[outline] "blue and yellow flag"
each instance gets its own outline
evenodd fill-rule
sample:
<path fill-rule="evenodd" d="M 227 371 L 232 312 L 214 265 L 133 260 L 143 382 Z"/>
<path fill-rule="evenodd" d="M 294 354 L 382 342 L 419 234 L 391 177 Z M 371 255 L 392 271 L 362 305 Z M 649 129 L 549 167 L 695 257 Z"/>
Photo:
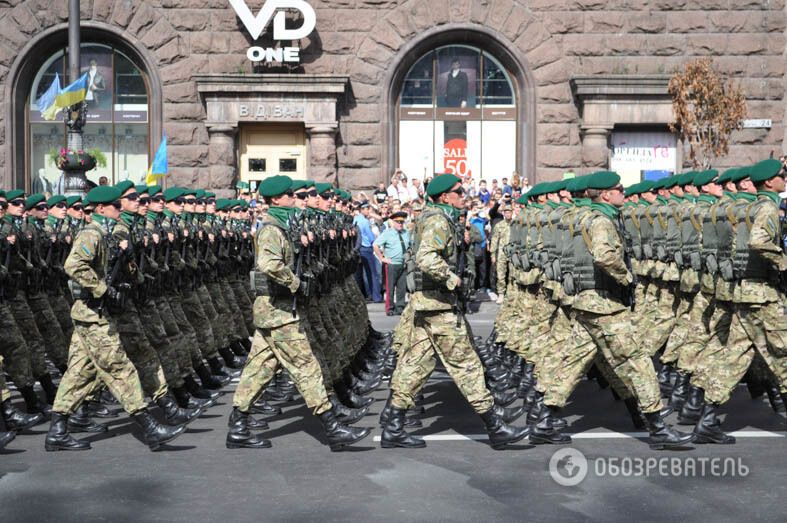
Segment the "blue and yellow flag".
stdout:
<path fill-rule="evenodd" d="M 157 177 L 168 175 L 167 148 L 166 135 L 162 140 L 147 174 L 146 183 L 149 186 L 157 184 Z"/>
<path fill-rule="evenodd" d="M 59 111 L 76 104 L 86 99 L 88 84 L 88 74 L 86 71 L 79 79 L 62 89 L 58 89 L 57 93 L 53 101 L 50 93 L 53 89 L 54 83 L 41 98 L 40 100 L 47 104 L 45 107 L 39 104 L 42 115 L 46 120 L 54 120 Z M 55 78 L 57 82 L 59 88 L 59 79 Z"/>
<path fill-rule="evenodd" d="M 36 102 L 42 117 L 46 120 L 54 120 L 59 109 L 55 107 L 55 100 L 60 91 L 60 82 L 59 75 L 56 73 L 55 79 L 46 91 Z"/>

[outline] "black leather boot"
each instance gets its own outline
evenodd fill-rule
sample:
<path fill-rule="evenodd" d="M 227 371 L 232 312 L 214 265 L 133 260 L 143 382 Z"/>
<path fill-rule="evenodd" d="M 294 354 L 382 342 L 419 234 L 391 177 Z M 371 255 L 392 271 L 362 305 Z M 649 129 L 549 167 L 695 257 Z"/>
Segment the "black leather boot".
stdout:
<path fill-rule="evenodd" d="M 572 441 L 570 436 L 562 433 L 561 431 L 565 424 L 556 423 L 556 420 L 562 420 L 558 415 L 560 408 L 544 405 L 541 400 L 539 403 L 538 414 L 536 422 L 531 425 L 530 442 L 533 444 L 568 444 Z M 529 413 L 528 418 L 528 423 L 531 423 L 531 417 Z"/>
<path fill-rule="evenodd" d="M 184 386 L 171 388 L 173 395 L 179 407 L 187 409 L 192 409 L 197 408 L 201 409 L 203 413 L 206 409 L 215 404 L 216 399 L 203 399 L 190 396 L 186 387 Z"/>
<path fill-rule="evenodd" d="M 226 383 L 230 383 L 231 379 L 239 377 L 240 373 L 240 370 L 228 369 L 224 366 L 217 356 L 212 357 L 207 359 L 212 374 L 220 379 L 227 379 Z"/>
<path fill-rule="evenodd" d="M 787 409 L 785 408 L 785 404 L 780 394 L 779 387 L 768 384 L 766 388 L 766 392 L 771 406 L 776 413 L 785 418 L 787 414 Z"/>
<path fill-rule="evenodd" d="M 199 409 L 184 409 L 180 408 L 172 397 L 167 394 L 156 400 L 156 403 L 163 412 L 165 417 L 166 424 L 170 426 L 175 426 L 186 425 L 190 423 L 199 416 L 203 412 Z"/>
<path fill-rule="evenodd" d="M 55 412 L 51 412 L 51 424 L 45 440 L 45 451 L 74 450 L 89 450 L 91 447 L 89 442 L 75 439 L 68 433 L 68 416 Z"/>
<path fill-rule="evenodd" d="M 34 413 L 26 414 L 14 407 L 10 398 L 2 402 L 0 406 L 1 417 L 5 424 L 6 429 L 13 432 L 17 432 L 25 430 L 34 426 L 40 423 L 45 419 L 42 413 Z"/>
<path fill-rule="evenodd" d="M 337 395 L 343 404 L 352 408 L 360 408 L 367 407 L 373 403 L 374 399 L 370 397 L 363 397 L 358 395 L 351 389 L 346 386 L 343 382 L 339 381 L 339 382 L 334 383 L 334 388 Z"/>
<path fill-rule="evenodd" d="M 637 402 L 635 398 L 629 398 L 623 401 L 631 418 L 634 428 L 638 430 L 642 430 L 646 428 L 645 420 L 640 411 Z"/>
<path fill-rule="evenodd" d="M 18 389 L 24 400 L 26 407 L 27 413 L 41 413 L 44 417 L 44 419 L 49 419 L 51 408 L 42 401 L 32 386 L 26 386 L 24 387 L 19 387 Z"/>
<path fill-rule="evenodd" d="M 676 430 L 666 424 L 663 420 L 660 412 L 654 412 L 650 413 L 644 413 L 648 429 L 650 434 L 649 443 L 651 449 L 660 450 L 686 447 L 693 441 L 695 437 L 693 433 L 684 433 Z"/>
<path fill-rule="evenodd" d="M 356 380 L 352 388 L 354 392 L 362 396 L 366 395 L 376 390 L 380 385 L 382 381 L 382 374 L 378 374 L 374 379 L 368 380 Z"/>
<path fill-rule="evenodd" d="M 670 364 L 663 364 L 658 373 L 658 378 L 659 386 L 662 398 L 665 398 L 669 397 L 672 390 L 671 376 L 672 368 Z"/>
<path fill-rule="evenodd" d="M 695 425 L 699 422 L 704 402 L 704 391 L 702 388 L 690 385 L 689 389 L 688 398 L 680 412 L 678 419 L 678 425 Z"/>
<path fill-rule="evenodd" d="M 243 366 L 241 362 L 237 359 L 233 351 L 228 346 L 223 348 L 219 349 L 219 353 L 225 364 L 228 368 L 233 369 L 241 369 Z"/>
<path fill-rule="evenodd" d="M 103 388 L 99 396 L 99 400 L 102 404 L 109 405 L 119 405 L 118 401 L 107 388 Z"/>
<path fill-rule="evenodd" d="M 516 400 L 518 396 L 516 391 L 506 392 L 500 392 L 492 391 L 492 395 L 496 404 L 503 407 L 508 406 Z"/>
<path fill-rule="evenodd" d="M 210 391 L 200 387 L 196 380 L 190 375 L 184 377 L 184 385 L 189 394 L 195 398 L 203 400 L 212 400 L 214 403 L 221 394 L 220 392 Z"/>
<path fill-rule="evenodd" d="M 528 412 L 527 407 L 523 404 L 519 406 L 507 408 L 501 407 L 501 414 L 504 422 L 510 423 L 516 420 Z"/>
<path fill-rule="evenodd" d="M 230 382 L 230 377 L 225 377 L 219 378 L 218 376 L 214 376 L 208 368 L 203 363 L 194 369 L 195 370 L 202 384 L 203 388 L 211 390 L 218 390 L 224 387 L 228 383 Z"/>
<path fill-rule="evenodd" d="M 518 397 L 522 398 L 526 398 L 529 390 L 533 387 L 533 377 L 534 369 L 535 365 L 531 362 L 526 361 L 524 365 L 523 375 L 519 383 L 518 390 L 517 388 Z"/>
<path fill-rule="evenodd" d="M 759 381 L 751 377 L 751 373 L 747 372 L 746 380 L 747 388 L 749 392 L 752 399 L 757 399 L 764 395 L 766 391 L 765 386 Z"/>
<path fill-rule="evenodd" d="M 235 406 L 228 420 L 228 427 L 232 428 L 236 423 L 241 416 L 246 416 L 247 418 L 246 424 L 249 429 L 254 430 L 266 430 L 270 427 L 267 422 L 263 420 L 259 420 L 255 418 L 248 414 L 244 414 Z"/>
<path fill-rule="evenodd" d="M 319 415 L 319 419 L 323 424 L 331 451 L 336 451 L 340 450 L 344 447 L 355 443 L 365 438 L 371 433 L 371 429 L 367 428 L 349 427 L 339 423 L 333 410 L 329 410 Z"/>
<path fill-rule="evenodd" d="M 119 417 L 117 413 L 109 410 L 106 406 L 97 401 L 90 400 L 84 402 L 86 412 L 89 417 L 106 418 L 114 418 Z"/>
<path fill-rule="evenodd" d="M 186 429 L 184 425 L 171 427 L 158 423 L 148 410 L 142 410 L 132 415 L 132 417 L 142 430 L 145 442 L 152 451 L 156 451 L 163 445 L 172 441 L 182 434 Z"/>
<path fill-rule="evenodd" d="M 267 418 L 271 418 L 281 414 L 282 413 L 282 409 L 278 407 L 271 405 L 264 399 L 260 399 L 252 405 L 250 409 L 250 413 L 254 414 L 258 414 L 263 416 Z"/>
<path fill-rule="evenodd" d="M 230 348 L 235 355 L 237 359 L 238 359 L 243 363 L 245 363 L 248 353 L 247 349 L 241 340 L 236 340 L 230 343 Z"/>
<path fill-rule="evenodd" d="M 494 405 L 491 409 L 481 415 L 493 449 L 499 449 L 522 440 L 530 434 L 530 427 L 516 427 L 508 425 L 503 419 L 502 414 L 502 408 L 498 405 Z"/>
<path fill-rule="evenodd" d="M 379 423 L 380 427 L 385 427 L 387 424 L 390 416 L 391 410 L 392 395 L 390 395 L 385 405 L 380 414 Z M 419 428 L 423 426 L 420 420 L 416 417 L 412 416 L 409 416 L 405 415 L 404 426 L 406 428 Z"/>
<path fill-rule="evenodd" d="M 690 381 L 690 375 L 679 370 L 677 374 L 674 386 L 672 390 L 668 404 L 671 412 L 680 412 L 687 400 Z"/>
<path fill-rule="evenodd" d="M 82 432 L 89 433 L 104 433 L 108 431 L 107 425 L 95 423 L 87 414 L 85 403 L 83 402 L 70 417 L 69 416 L 67 425 L 69 432 L 76 433 Z"/>
<path fill-rule="evenodd" d="M 720 429 L 721 423 L 716 414 L 716 405 L 710 403 L 706 403 L 703 408 L 700 418 L 694 430 L 695 440 L 696 444 L 734 444 L 737 440 Z"/>
<path fill-rule="evenodd" d="M 338 421 L 341 423 L 349 425 L 355 423 L 364 417 L 368 410 L 368 406 L 360 409 L 351 409 L 342 404 L 335 395 L 330 395 L 329 399 L 332 405 Z"/>
<path fill-rule="evenodd" d="M 16 432 L 7 429 L 6 425 L 1 416 L 0 417 L 0 450 L 3 450 L 10 442 L 14 440 L 16 436 Z"/>
<path fill-rule="evenodd" d="M 39 381 L 39 382 L 44 392 L 47 404 L 53 405 L 57 392 L 57 388 L 52 381 L 52 376 L 48 373 L 47 373 L 35 378 Z"/>
<path fill-rule="evenodd" d="M 271 441 L 258 434 L 252 434 L 250 430 L 253 418 L 247 413 L 240 411 L 236 406 L 231 413 L 228 425 L 230 429 L 227 435 L 226 442 L 227 449 L 250 448 L 256 449 L 263 448 L 270 448 L 272 445 Z M 253 421 L 260 423 L 258 420 Z"/>
<path fill-rule="evenodd" d="M 406 417 L 406 410 L 389 406 L 387 419 L 381 437 L 381 448 L 422 448 L 426 447 L 426 442 L 421 438 L 410 435 L 404 430 Z"/>

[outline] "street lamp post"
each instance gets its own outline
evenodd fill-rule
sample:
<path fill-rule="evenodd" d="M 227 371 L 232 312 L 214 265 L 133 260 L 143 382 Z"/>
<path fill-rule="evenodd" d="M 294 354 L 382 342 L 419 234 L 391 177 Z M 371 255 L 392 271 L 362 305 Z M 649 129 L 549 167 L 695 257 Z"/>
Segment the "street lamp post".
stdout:
<path fill-rule="evenodd" d="M 85 173 L 96 166 L 95 158 L 84 152 L 83 137 L 83 128 L 86 124 L 87 110 L 87 103 L 83 101 L 68 108 L 64 112 L 64 117 L 68 130 L 67 151 L 65 157 L 60 160 L 58 167 L 64 172 L 64 183 L 63 192 L 67 195 L 85 195 L 89 189 L 89 185 Z M 80 25 L 80 0 L 69 0 L 68 39 L 69 73 L 69 83 L 75 82 L 81 76 L 80 54 L 81 50 Z"/>

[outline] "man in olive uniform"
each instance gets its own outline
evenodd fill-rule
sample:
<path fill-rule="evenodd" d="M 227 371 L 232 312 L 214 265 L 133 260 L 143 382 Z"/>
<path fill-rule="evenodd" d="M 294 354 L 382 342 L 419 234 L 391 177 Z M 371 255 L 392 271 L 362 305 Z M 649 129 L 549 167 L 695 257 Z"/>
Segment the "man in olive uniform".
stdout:
<path fill-rule="evenodd" d="M 472 345 L 470 329 L 461 310 L 454 310 L 457 299 L 456 292 L 463 292 L 467 281 L 460 267 L 467 262 L 459 257 L 467 255 L 462 248 L 463 232 L 458 225 L 459 216 L 464 205 L 462 184 L 459 178 L 449 173 L 433 178 L 426 190 L 433 203 L 419 218 L 415 228 L 412 246 L 415 257 L 415 269 L 408 277 L 414 284 L 411 300 L 414 311 L 414 329 L 409 347 L 404 347 L 391 381 L 392 394 L 388 419 L 381 438 L 382 448 L 404 447 L 409 448 L 425 447 L 425 442 L 408 434 L 404 429 L 406 409 L 415 407 L 415 397 L 423 386 L 434 368 L 434 351 L 437 353 L 462 393 L 473 408 L 483 418 L 493 449 L 522 440 L 528 435 L 528 429 L 512 427 L 504 423 L 502 407 L 496 406 L 492 395 L 486 386 L 483 366 Z"/>
<path fill-rule="evenodd" d="M 260 183 L 260 194 L 269 206 L 268 218 L 256 235 L 256 259 L 253 284 L 257 295 L 254 305 L 254 320 L 256 328 L 251 350 L 239 381 L 233 400 L 233 409 L 230 419 L 230 429 L 226 442 L 227 448 L 270 448 L 271 443 L 260 435 L 252 435 L 250 429 L 256 422 L 249 414 L 253 404 L 282 365 L 294 381 L 306 404 L 322 420 L 331 450 L 337 450 L 361 440 L 370 434 L 370 429 L 352 428 L 339 423 L 324 386 L 320 366 L 311 350 L 301 322 L 303 311 L 302 298 L 309 296 L 309 282 L 296 277 L 293 245 L 287 234 L 290 219 L 295 212 L 291 179 L 286 176 L 273 176 Z"/>
<path fill-rule="evenodd" d="M 735 439 L 722 432 L 716 413 L 718 406 L 726 401 L 753 361 L 756 351 L 763 359 L 777 380 L 781 397 L 787 399 L 787 320 L 784 309 L 786 299 L 783 280 L 787 265 L 787 255 L 782 251 L 778 216 L 779 193 L 785 191 L 785 177 L 781 163 L 776 160 L 764 160 L 750 168 L 748 178 L 757 190 L 757 197 L 742 199 L 746 204 L 731 208 L 736 222 L 733 253 L 731 263 L 735 281 L 731 324 L 725 346 L 715 334 L 704 358 L 714 357 L 715 361 L 698 369 L 690 382 L 700 390 L 704 406 L 694 432 L 699 443 L 734 443 Z"/>
<path fill-rule="evenodd" d="M 47 451 L 66 450 L 88 450 L 90 446 L 89 442 L 76 440 L 68 432 L 68 418 L 78 408 L 93 389 L 96 376 L 100 378 L 142 429 L 145 441 L 153 451 L 186 431 L 184 426 L 169 427 L 159 424 L 147 409 L 138 374 L 122 347 L 114 315 L 122 308 L 122 296 L 111 280 L 113 268 L 107 266 L 109 257 L 108 247 L 109 237 L 120 216 L 120 191 L 115 187 L 101 186 L 91 190 L 88 196 L 97 209 L 93 221 L 78 234 L 65 265 L 66 272 L 70 278 L 75 301 L 71 312 L 75 327 L 70 348 L 68 367 L 61 381 L 52 411 L 52 422 L 44 444 Z M 128 241 L 119 241 L 118 248 L 122 251 L 128 249 Z"/>
<path fill-rule="evenodd" d="M 51 308 L 64 334 L 63 351 L 65 355 L 73 329 L 73 324 L 70 317 L 70 304 L 65 294 L 68 294 L 67 281 L 63 267 L 65 259 L 70 249 L 72 238 L 71 232 L 68 226 L 67 211 L 68 207 L 67 198 L 62 195 L 56 195 L 47 200 L 49 212 L 44 225 L 44 234 L 55 241 L 47 248 L 52 250 L 47 255 L 50 259 L 46 290 Z"/>
<path fill-rule="evenodd" d="M 513 210 L 510 204 L 504 204 L 501 208 L 503 219 L 496 224 L 493 229 L 490 245 L 491 261 L 495 267 L 497 278 L 496 280 L 497 284 L 498 304 L 502 304 L 508 284 L 508 259 L 503 247 L 508 244 L 510 235 L 510 228 L 513 215 Z"/>

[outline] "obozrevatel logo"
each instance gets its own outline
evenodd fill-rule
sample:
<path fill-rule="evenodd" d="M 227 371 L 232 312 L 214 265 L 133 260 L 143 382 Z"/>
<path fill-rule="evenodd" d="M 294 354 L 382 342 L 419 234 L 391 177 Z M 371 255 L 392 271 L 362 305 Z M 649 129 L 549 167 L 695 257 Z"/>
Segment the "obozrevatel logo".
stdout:
<path fill-rule="evenodd" d="M 588 471 L 588 463 L 586 458 L 583 453 L 576 449 L 572 448 L 564 448 L 555 452 L 550 459 L 549 464 L 549 471 L 552 478 L 555 482 L 562 486 L 575 486 L 582 482 L 586 476 Z"/>
<path fill-rule="evenodd" d="M 258 14 L 253 15 L 245 0 L 229 0 L 229 2 L 253 39 L 257 40 L 273 18 L 273 39 L 278 41 L 285 40 L 299 40 L 308 36 L 314 29 L 316 25 L 316 14 L 313 8 L 304 0 L 267 0 Z M 254 46 L 247 51 L 248 58 L 253 61 L 276 61 L 299 62 L 299 48 L 295 47 L 271 48 L 265 48 Z M 286 9 L 298 10 L 304 16 L 300 27 L 292 29 L 285 28 Z"/>

